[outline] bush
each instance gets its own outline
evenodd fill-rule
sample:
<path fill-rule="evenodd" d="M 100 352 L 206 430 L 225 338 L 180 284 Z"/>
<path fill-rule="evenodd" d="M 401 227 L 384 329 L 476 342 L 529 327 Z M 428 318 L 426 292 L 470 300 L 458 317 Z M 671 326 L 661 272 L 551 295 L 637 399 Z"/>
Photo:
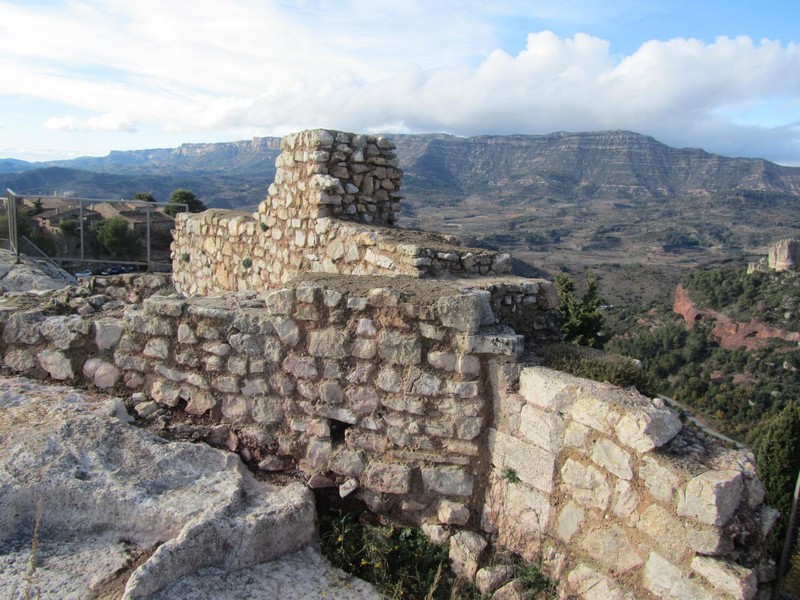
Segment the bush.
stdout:
<path fill-rule="evenodd" d="M 565 344 L 561 344 L 541 349 L 539 357 L 544 366 L 569 373 L 575 376 L 613 384 L 620 387 L 634 387 L 641 393 L 648 396 L 654 396 L 657 392 L 653 378 L 630 358 L 617 355 L 586 351 Z"/>

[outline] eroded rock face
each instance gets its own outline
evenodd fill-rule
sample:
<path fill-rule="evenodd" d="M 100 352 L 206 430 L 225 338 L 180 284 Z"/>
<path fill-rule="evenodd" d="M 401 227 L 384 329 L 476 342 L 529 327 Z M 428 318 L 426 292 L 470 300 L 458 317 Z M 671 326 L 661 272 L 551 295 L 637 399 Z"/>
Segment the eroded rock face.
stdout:
<path fill-rule="evenodd" d="M 795 268 L 800 261 L 800 241 L 793 239 L 785 239 L 771 244 L 768 251 L 768 267 L 773 270 L 780 272 Z"/>
<path fill-rule="evenodd" d="M 169 442 L 121 421 L 119 401 L 88 396 L 71 388 L 42 386 L 20 378 L 4 378 L 0 387 L 0 567 L 0 596 L 10 597 L 15 585 L 24 590 L 37 505 L 41 508 L 35 588 L 45 597 L 87 597 L 92 589 L 128 565 L 132 556 L 156 550 L 129 578 L 124 598 L 145 598 L 186 575 L 208 566 L 228 572 L 263 563 L 306 546 L 315 539 L 314 501 L 309 491 L 298 483 L 279 489 L 255 480 L 237 456 L 200 444 Z"/>

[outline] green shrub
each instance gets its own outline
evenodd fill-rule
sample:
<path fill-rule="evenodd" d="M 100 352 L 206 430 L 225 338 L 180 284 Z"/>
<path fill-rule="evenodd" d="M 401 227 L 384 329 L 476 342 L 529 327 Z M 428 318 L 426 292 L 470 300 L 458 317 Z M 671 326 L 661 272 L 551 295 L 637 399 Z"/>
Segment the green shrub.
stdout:
<path fill-rule="evenodd" d="M 244 258 L 242 261 L 242 265 L 245 269 L 249 269 L 252 265 L 252 260 L 249 258 Z"/>

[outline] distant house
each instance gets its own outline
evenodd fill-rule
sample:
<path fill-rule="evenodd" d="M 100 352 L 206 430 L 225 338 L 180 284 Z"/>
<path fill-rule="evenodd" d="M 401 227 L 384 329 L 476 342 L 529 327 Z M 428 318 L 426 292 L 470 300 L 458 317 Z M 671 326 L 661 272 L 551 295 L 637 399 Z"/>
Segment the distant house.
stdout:
<path fill-rule="evenodd" d="M 74 220 L 77 224 L 80 220 L 81 212 L 78 207 L 62 207 L 58 208 L 53 208 L 32 216 L 31 218 L 41 230 L 53 233 L 59 232 L 61 222 L 68 220 Z M 84 221 L 88 223 L 99 221 L 103 218 L 99 213 L 89 210 L 84 206 L 83 215 Z"/>
<path fill-rule="evenodd" d="M 121 218 L 127 221 L 137 233 L 144 235 L 146 231 L 149 213 L 150 228 L 151 232 L 165 232 L 174 229 L 174 219 L 150 203 L 143 201 L 130 201 L 117 203 L 105 202 L 93 204 L 91 208 L 94 212 L 99 213 L 104 219 Z"/>

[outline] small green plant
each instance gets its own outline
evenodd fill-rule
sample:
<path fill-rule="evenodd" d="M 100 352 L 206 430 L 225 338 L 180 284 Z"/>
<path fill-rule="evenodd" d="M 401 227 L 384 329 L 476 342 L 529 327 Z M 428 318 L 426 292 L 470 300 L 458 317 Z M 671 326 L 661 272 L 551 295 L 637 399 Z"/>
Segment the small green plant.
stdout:
<path fill-rule="evenodd" d="M 260 222 L 260 226 L 261 230 L 265 232 L 270 228 L 268 226 L 264 221 Z"/>
<path fill-rule="evenodd" d="M 507 466 L 502 468 L 501 474 L 501 478 L 509 483 L 514 484 L 521 482 L 519 476 L 515 469 Z"/>
<path fill-rule="evenodd" d="M 252 260 L 249 258 L 245 258 L 242 260 L 242 264 L 245 269 L 249 269 L 252 265 Z"/>
<path fill-rule="evenodd" d="M 190 261 L 190 257 L 189 253 L 185 252 L 180 255 L 180 261 L 183 262 L 187 263 Z"/>
<path fill-rule="evenodd" d="M 474 588 L 464 582 L 453 582 L 449 576 L 450 564 L 447 547 L 432 544 L 418 529 L 405 527 L 373 526 L 360 523 L 354 514 L 335 510 L 320 517 L 320 542 L 323 555 L 335 566 L 353 575 L 372 583 L 385 598 L 441 600 L 479 598 Z M 453 586 L 458 586 L 458 591 L 454 592 Z"/>

